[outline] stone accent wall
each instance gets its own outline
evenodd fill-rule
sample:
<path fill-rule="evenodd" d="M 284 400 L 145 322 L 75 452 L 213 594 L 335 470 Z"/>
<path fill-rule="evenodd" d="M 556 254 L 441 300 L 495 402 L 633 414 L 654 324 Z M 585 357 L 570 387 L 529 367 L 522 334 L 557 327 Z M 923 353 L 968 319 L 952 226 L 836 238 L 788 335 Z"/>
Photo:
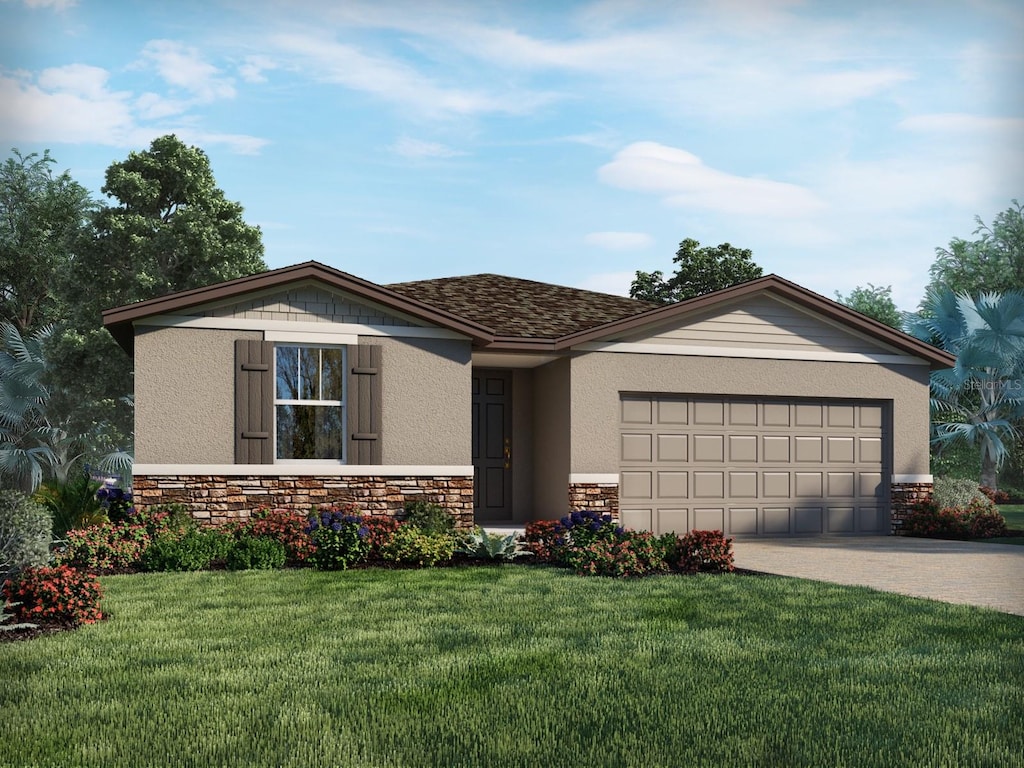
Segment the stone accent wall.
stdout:
<path fill-rule="evenodd" d="M 570 483 L 568 490 L 569 511 L 576 511 L 592 510 L 604 514 L 610 514 L 614 517 L 618 518 L 619 496 L 619 487 L 617 483 Z"/>
<path fill-rule="evenodd" d="M 177 503 L 185 505 L 195 519 L 205 523 L 220 524 L 233 520 L 246 520 L 252 512 L 265 508 L 288 508 L 306 512 L 311 505 L 325 506 L 355 502 L 363 514 L 394 516 L 403 511 L 405 502 L 423 500 L 441 505 L 452 512 L 461 527 L 470 528 L 473 524 L 473 478 L 461 476 L 426 477 L 332 476 L 285 475 L 279 476 L 236 476 L 175 475 L 171 476 L 134 476 L 133 492 L 136 504 L 146 505 Z"/>
<path fill-rule="evenodd" d="M 893 535 L 900 535 L 904 519 L 917 503 L 930 500 L 932 496 L 932 483 L 891 483 L 891 531 Z"/>

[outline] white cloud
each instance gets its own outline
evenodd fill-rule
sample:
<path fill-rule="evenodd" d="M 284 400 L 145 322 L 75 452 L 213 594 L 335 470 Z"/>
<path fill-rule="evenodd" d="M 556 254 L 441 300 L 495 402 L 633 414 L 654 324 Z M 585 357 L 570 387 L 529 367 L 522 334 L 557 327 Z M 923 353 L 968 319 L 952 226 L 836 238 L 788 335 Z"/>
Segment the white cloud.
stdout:
<path fill-rule="evenodd" d="M 391 147 L 392 151 L 404 157 L 417 159 L 424 158 L 450 158 L 465 155 L 465 152 L 453 149 L 442 144 L 423 141 L 403 136 L 398 139 Z"/>
<path fill-rule="evenodd" d="M 735 175 L 709 167 L 696 156 L 684 150 L 652 142 L 638 142 L 628 146 L 615 155 L 613 160 L 599 169 L 598 174 L 602 181 L 613 186 L 659 195 L 668 205 L 752 216 L 802 216 L 822 209 L 825 205 L 813 192 L 794 184 L 753 177 Z"/>
<path fill-rule="evenodd" d="M 651 246 L 654 242 L 653 238 L 647 233 L 637 232 L 603 231 L 586 234 L 584 240 L 587 244 L 606 249 L 618 251 L 643 249 Z"/>
<path fill-rule="evenodd" d="M 163 79 L 170 85 L 190 93 L 198 102 L 207 103 L 222 99 L 234 98 L 236 92 L 232 80 L 222 76 L 219 69 L 204 61 L 199 51 L 193 47 L 171 40 L 150 40 L 142 50 L 142 59 L 154 67 Z"/>
<path fill-rule="evenodd" d="M 498 93 L 443 86 L 422 74 L 414 68 L 396 59 L 366 54 L 355 47 L 324 38 L 318 35 L 290 33 L 272 36 L 268 42 L 278 50 L 294 56 L 311 68 L 314 77 L 373 95 L 423 115 L 441 117 L 456 115 L 467 116 L 490 113 L 520 114 L 529 112 L 552 99 L 551 95 L 515 91 Z"/>
<path fill-rule="evenodd" d="M 52 8 L 58 11 L 63 11 L 68 9 L 77 5 L 77 0 L 23 0 L 26 7 L 31 8 Z"/>
<path fill-rule="evenodd" d="M 905 118 L 897 124 L 898 128 L 917 133 L 935 134 L 950 133 L 964 134 L 979 133 L 1002 133 L 1019 136 L 1024 135 L 1024 118 L 1013 118 L 989 116 L 966 113 L 935 113 L 915 115 Z"/>
<path fill-rule="evenodd" d="M 238 67 L 239 74 L 246 82 L 253 83 L 261 83 L 266 82 L 267 78 L 263 75 L 264 71 L 276 69 L 278 67 L 277 62 L 268 57 L 260 55 L 250 55 L 245 57 L 244 63 Z"/>

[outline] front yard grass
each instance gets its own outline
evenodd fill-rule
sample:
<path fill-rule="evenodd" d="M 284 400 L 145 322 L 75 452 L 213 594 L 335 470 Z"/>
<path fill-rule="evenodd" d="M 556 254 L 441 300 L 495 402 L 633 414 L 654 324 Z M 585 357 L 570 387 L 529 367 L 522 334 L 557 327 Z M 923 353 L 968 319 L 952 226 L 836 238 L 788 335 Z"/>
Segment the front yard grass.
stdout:
<path fill-rule="evenodd" d="M 789 766 L 1024 765 L 1024 618 L 854 588 L 778 577 L 731 575 L 616 580 L 578 577 L 553 569 L 504 566 L 446 569 L 149 574 L 103 578 L 110 620 L 78 630 L 0 646 L 0 695 L 5 721 L 0 733 L 0 764 L 16 766 L 583 766 L 782 765 Z"/>

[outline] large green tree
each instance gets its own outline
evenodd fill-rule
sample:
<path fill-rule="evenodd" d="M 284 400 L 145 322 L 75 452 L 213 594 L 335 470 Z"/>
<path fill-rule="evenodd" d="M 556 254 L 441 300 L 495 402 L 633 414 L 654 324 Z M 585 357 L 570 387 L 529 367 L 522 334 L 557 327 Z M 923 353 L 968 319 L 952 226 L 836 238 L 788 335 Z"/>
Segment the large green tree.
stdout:
<path fill-rule="evenodd" d="M 981 292 L 1002 293 L 1015 290 L 1024 290 L 1024 205 L 1014 199 L 1010 207 L 996 215 L 991 225 L 986 225 L 980 217 L 976 217 L 975 240 L 953 238 L 947 248 L 936 248 L 936 258 L 930 270 L 932 289 L 939 290 L 945 288 L 957 293 L 975 295 Z"/>
<path fill-rule="evenodd" d="M 867 287 L 857 286 L 846 296 L 837 291 L 835 295 L 837 301 L 853 309 L 878 321 L 897 329 L 902 329 L 902 315 L 895 305 L 891 294 L 892 290 L 891 286 L 878 286 L 868 283 Z"/>
<path fill-rule="evenodd" d="M 58 276 L 65 273 L 90 224 L 88 216 L 94 204 L 87 190 L 72 179 L 67 171 L 54 176 L 55 159 L 46 150 L 41 157 L 36 153 L 24 155 L 16 149 L 0 168 L 0 321 L 10 322 L 22 333 L 30 333 L 62 318 L 65 312 L 56 289 Z"/>
<path fill-rule="evenodd" d="M 752 260 L 752 252 L 748 249 L 737 248 L 725 242 L 717 246 L 702 246 L 696 239 L 688 238 L 682 241 L 673 261 L 677 266 L 674 274 L 666 279 L 661 271 L 647 272 L 637 271 L 630 290 L 631 297 L 660 304 L 669 304 L 729 287 L 762 276 L 763 270 Z"/>
<path fill-rule="evenodd" d="M 55 377 L 54 407 L 69 418 L 71 429 L 92 434 L 105 450 L 130 446 L 132 421 L 130 397 L 133 390 L 130 360 L 102 327 L 101 310 L 266 270 L 260 229 L 243 221 L 243 206 L 227 199 L 215 181 L 208 156 L 199 148 L 182 143 L 174 134 L 155 139 L 148 150 L 135 152 L 108 167 L 102 192 L 113 201 L 98 208 L 93 219 L 94 235 L 72 262 L 60 291 L 69 307 L 68 322 L 52 346 Z"/>
<path fill-rule="evenodd" d="M 938 450 L 950 444 L 970 445 L 980 452 L 981 464 L 980 484 L 996 488 L 998 468 L 1011 456 L 1014 445 L 1021 437 L 1017 425 L 1024 415 L 1024 291 L 1011 291 L 1003 294 L 983 293 L 974 297 L 945 290 L 928 289 L 920 314 L 907 316 L 905 326 L 908 333 L 941 347 L 957 356 L 954 368 L 934 371 L 931 376 L 932 442 Z"/>

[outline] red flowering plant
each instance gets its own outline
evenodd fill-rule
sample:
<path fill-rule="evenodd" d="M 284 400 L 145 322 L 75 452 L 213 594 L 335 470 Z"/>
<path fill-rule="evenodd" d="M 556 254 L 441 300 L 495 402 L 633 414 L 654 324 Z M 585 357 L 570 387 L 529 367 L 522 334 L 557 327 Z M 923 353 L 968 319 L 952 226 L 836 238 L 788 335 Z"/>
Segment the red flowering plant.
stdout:
<path fill-rule="evenodd" d="M 976 538 L 989 538 L 1007 535 L 1006 521 L 991 505 L 986 499 L 976 498 L 970 502 L 966 508 L 958 507 L 939 508 L 933 501 L 921 502 L 914 506 L 903 522 L 902 531 L 908 536 L 962 540 Z"/>
<path fill-rule="evenodd" d="M 152 536 L 145 525 L 122 522 L 120 523 L 105 523 L 69 531 L 63 549 L 55 553 L 55 561 L 60 565 L 69 565 L 92 571 L 107 571 L 135 567 L 141 559 L 142 554 L 152 541 Z"/>
<path fill-rule="evenodd" d="M 23 570 L 12 580 L 3 585 L 3 597 L 13 605 L 14 614 L 19 620 L 42 623 L 79 625 L 93 623 L 104 618 L 98 603 L 102 595 L 100 584 L 94 576 L 67 566 L 51 567 L 30 567 Z"/>
<path fill-rule="evenodd" d="M 366 532 L 363 538 L 367 548 L 367 558 L 372 559 L 379 559 L 383 548 L 387 546 L 393 539 L 401 523 L 396 518 L 380 516 L 361 515 L 361 526 Z"/>
<path fill-rule="evenodd" d="M 1007 492 L 991 488 L 987 486 L 980 486 L 979 490 L 995 504 L 1005 504 L 1009 502 L 1011 497 Z"/>
<path fill-rule="evenodd" d="M 563 555 L 564 562 L 578 574 L 618 577 L 636 577 L 667 572 L 669 567 L 663 558 L 664 550 L 657 538 L 648 532 L 623 531 L 610 538 L 595 538 L 586 545 L 569 547 Z"/>
<path fill-rule="evenodd" d="M 678 545 L 673 548 L 678 558 L 674 564 L 681 573 L 717 573 L 734 571 L 734 556 L 732 550 L 733 539 L 725 537 L 721 530 L 693 530 L 688 532 L 678 540 Z"/>
<path fill-rule="evenodd" d="M 555 550 L 557 546 L 556 541 L 560 538 L 559 521 L 547 520 L 527 523 L 524 536 L 525 542 L 525 547 L 533 553 L 536 562 L 550 563 L 555 560 Z"/>
<path fill-rule="evenodd" d="M 300 512 L 284 509 L 269 510 L 265 509 L 254 512 L 248 521 L 240 525 L 236 532 L 238 536 L 259 537 L 271 538 L 279 542 L 284 546 L 288 561 L 298 564 L 306 562 L 317 549 L 308 531 L 308 517 Z"/>

